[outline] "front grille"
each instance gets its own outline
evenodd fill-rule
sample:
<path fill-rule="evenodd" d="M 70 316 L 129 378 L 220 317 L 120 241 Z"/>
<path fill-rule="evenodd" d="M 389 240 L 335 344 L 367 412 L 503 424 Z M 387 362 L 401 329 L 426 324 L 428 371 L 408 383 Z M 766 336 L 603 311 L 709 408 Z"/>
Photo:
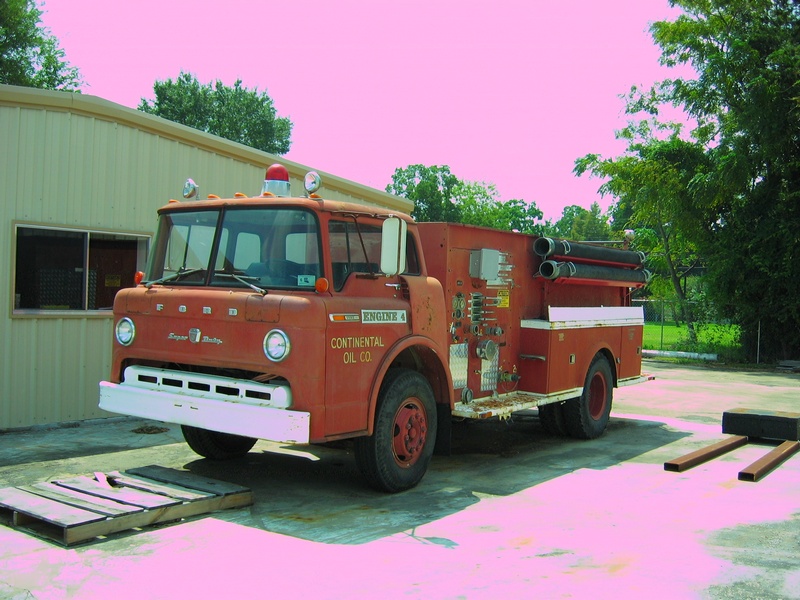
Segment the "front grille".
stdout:
<path fill-rule="evenodd" d="M 177 371 L 140 366 L 130 366 L 125 369 L 125 378 L 121 385 L 130 386 L 149 390 L 162 391 L 181 395 L 240 402 L 248 404 L 278 408 L 287 408 L 291 406 L 291 389 L 285 385 L 277 385 L 191 372 Z"/>

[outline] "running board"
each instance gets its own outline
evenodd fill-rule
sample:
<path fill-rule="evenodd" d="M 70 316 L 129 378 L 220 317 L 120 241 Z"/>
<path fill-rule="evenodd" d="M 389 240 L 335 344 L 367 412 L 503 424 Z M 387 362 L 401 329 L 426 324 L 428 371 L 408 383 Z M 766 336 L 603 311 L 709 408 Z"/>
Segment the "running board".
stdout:
<path fill-rule="evenodd" d="M 543 405 L 567 400 L 581 396 L 583 388 L 577 388 L 551 394 L 540 394 L 525 392 L 515 392 L 476 399 L 468 403 L 460 402 L 453 407 L 452 415 L 456 417 L 476 419 L 485 419 L 494 417 L 507 418 L 514 412 L 531 409 Z"/>

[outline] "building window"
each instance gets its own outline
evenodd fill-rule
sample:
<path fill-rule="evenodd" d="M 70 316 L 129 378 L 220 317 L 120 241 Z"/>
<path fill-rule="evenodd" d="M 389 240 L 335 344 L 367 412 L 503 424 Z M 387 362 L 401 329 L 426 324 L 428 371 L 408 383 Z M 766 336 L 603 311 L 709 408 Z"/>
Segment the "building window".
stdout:
<path fill-rule="evenodd" d="M 112 309 L 115 293 L 123 288 L 134 286 L 135 272 L 144 268 L 149 240 L 147 236 L 20 225 L 15 225 L 16 255 L 14 290 L 14 311 L 36 310 L 87 311 Z"/>

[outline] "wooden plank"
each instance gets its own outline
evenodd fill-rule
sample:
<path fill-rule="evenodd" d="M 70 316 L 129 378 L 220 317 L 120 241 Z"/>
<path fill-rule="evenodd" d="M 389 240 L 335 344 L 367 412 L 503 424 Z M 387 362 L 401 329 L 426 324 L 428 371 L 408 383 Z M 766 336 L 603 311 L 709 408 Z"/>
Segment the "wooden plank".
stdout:
<path fill-rule="evenodd" d="M 123 503 L 150 509 L 178 504 L 180 501 L 160 495 L 125 487 L 115 487 L 99 482 L 92 478 L 85 476 L 64 480 L 57 480 L 53 483 L 59 486 L 75 490 L 103 498 L 111 499 Z"/>
<path fill-rule="evenodd" d="M 8 505 L 0 505 L 0 521 L 13 528 L 31 533 L 39 537 L 47 539 L 66 545 L 66 533 L 71 529 L 65 525 L 51 522 L 43 518 L 24 513 L 13 506 L 14 502 L 19 505 L 30 504 L 30 499 L 20 490 L 20 495 L 5 493 L 4 497 L 9 501 Z M 99 518 L 106 519 L 100 515 L 94 515 Z M 74 526 L 79 528 L 83 526 L 78 524 Z M 40 499 L 43 503 L 47 499 Z M 58 510 L 62 510 L 59 505 Z"/>
<path fill-rule="evenodd" d="M 108 474 L 108 478 L 113 481 L 115 485 L 120 486 L 128 487 L 166 496 L 180 499 L 186 501 L 194 501 L 214 495 L 213 493 L 194 490 L 174 484 L 157 483 L 151 479 L 139 477 L 114 471 Z"/>
<path fill-rule="evenodd" d="M 204 499 L 142 512 L 111 519 L 101 523 L 91 523 L 83 526 L 71 528 L 65 532 L 64 543 L 70 545 L 91 539 L 100 536 L 108 535 L 136 527 L 142 527 L 180 519 L 218 510 L 241 507 L 252 504 L 252 493 L 248 489 L 246 493 L 234 494 L 223 496 L 214 496 Z"/>
<path fill-rule="evenodd" d="M 91 511 L 66 505 L 51 499 L 42 497 L 16 488 L 5 488 L 0 491 L 0 505 L 13 512 L 11 523 L 15 525 L 23 523 L 32 519 L 44 521 L 65 527 L 106 520 L 105 516 Z"/>
<path fill-rule="evenodd" d="M 108 516 L 119 516 L 142 511 L 142 508 L 83 493 L 48 482 L 40 482 L 31 485 L 17 486 L 18 489 L 76 507 L 88 510 Z"/>
<path fill-rule="evenodd" d="M 155 465 L 125 470 L 125 473 L 137 475 L 165 483 L 175 483 L 194 490 L 209 492 L 222 496 L 230 494 L 239 494 L 250 489 L 238 485 L 209 478 L 205 478 L 188 472 L 171 469 Z"/>

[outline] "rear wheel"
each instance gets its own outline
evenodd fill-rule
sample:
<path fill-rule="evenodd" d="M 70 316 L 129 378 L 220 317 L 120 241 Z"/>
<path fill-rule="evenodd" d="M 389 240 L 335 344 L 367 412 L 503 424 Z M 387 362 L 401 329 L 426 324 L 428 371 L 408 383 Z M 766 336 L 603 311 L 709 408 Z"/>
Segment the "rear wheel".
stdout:
<path fill-rule="evenodd" d="M 590 365 L 586 377 L 582 395 L 577 399 L 569 401 L 564 404 L 564 414 L 568 431 L 572 437 L 584 439 L 593 439 L 601 435 L 605 430 L 609 420 L 612 403 L 613 385 L 613 376 L 608 360 L 601 354 L 597 354 Z"/>
<path fill-rule="evenodd" d="M 564 403 L 553 403 L 544 405 L 538 407 L 541 425 L 548 434 L 562 437 L 568 435 L 568 431 L 564 414 Z"/>
<path fill-rule="evenodd" d="M 371 486 L 381 491 L 398 492 L 414 487 L 424 476 L 432 455 L 436 436 L 436 406 L 431 388 L 426 379 L 417 372 L 406 369 L 395 369 L 388 373 L 381 387 L 376 410 L 373 435 L 355 439 L 355 455 L 358 468 Z"/>
<path fill-rule="evenodd" d="M 241 457 L 248 453 L 256 443 L 257 439 L 238 435 L 216 432 L 191 426 L 183 425 L 181 427 L 185 439 L 190 448 L 199 455 L 207 458 L 221 460 Z"/>

